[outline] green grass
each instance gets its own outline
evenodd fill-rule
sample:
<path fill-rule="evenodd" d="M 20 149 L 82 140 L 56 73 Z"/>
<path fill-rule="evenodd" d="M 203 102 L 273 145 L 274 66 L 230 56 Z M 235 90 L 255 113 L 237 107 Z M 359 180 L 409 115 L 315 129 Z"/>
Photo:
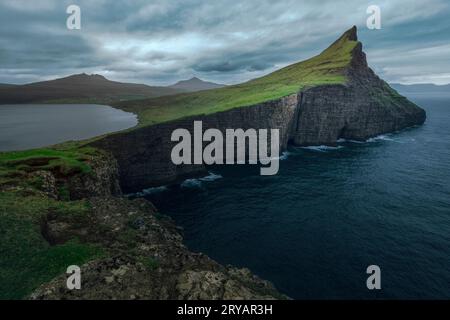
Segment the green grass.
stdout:
<path fill-rule="evenodd" d="M 242 84 L 216 89 L 192 93 L 181 94 L 150 99 L 122 102 L 114 104 L 127 111 L 134 112 L 139 116 L 140 126 L 156 124 L 190 116 L 220 112 L 239 107 L 252 105 L 286 96 L 297 92 L 306 87 L 327 84 L 341 84 L 347 82 L 343 70 L 351 63 L 352 51 L 358 42 L 349 40 L 349 36 L 346 32 L 342 37 L 319 55 L 308 60 L 291 65 L 265 76 Z"/>
<path fill-rule="evenodd" d="M 68 176 L 90 174 L 92 170 L 88 162 L 98 154 L 99 150 L 89 147 L 78 147 L 70 143 L 64 148 L 48 148 L 14 152 L 0 153 L 0 299 L 18 299 L 23 298 L 39 286 L 65 271 L 68 266 L 73 264 L 80 265 L 103 254 L 100 248 L 91 244 L 82 244 L 75 238 L 61 245 L 50 246 L 41 233 L 41 225 L 44 218 L 50 213 L 70 221 L 72 225 L 81 225 L 89 223 L 88 218 L 90 207 L 87 201 L 70 201 L 69 192 L 63 182 Z M 42 177 L 29 174 L 38 170 L 44 170 L 51 171 L 57 179 L 58 190 L 60 201 L 48 197 L 40 191 L 44 181 Z"/>
<path fill-rule="evenodd" d="M 91 244 L 83 244 L 74 239 L 61 245 L 50 246 L 42 236 L 40 224 L 42 218 L 50 211 L 55 214 L 82 220 L 87 214 L 89 207 L 85 201 L 61 202 L 41 196 L 24 196 L 18 192 L 1 192 L 0 197 L 0 299 L 17 299 L 24 298 L 40 285 L 63 273 L 69 265 L 80 265 L 104 254 L 102 249 Z"/>
<path fill-rule="evenodd" d="M 9 181 L 16 180 L 27 173 L 39 170 L 46 170 L 51 171 L 59 175 L 87 174 L 91 172 L 91 168 L 87 162 L 100 151 L 90 147 L 83 147 L 79 148 L 61 149 L 62 150 L 47 148 L 22 151 L 0 153 L 0 185 Z"/>

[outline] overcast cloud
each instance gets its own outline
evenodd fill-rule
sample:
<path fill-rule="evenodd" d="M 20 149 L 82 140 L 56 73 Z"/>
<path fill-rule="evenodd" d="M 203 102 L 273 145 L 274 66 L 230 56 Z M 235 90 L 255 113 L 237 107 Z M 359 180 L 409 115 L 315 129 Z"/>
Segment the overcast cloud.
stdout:
<path fill-rule="evenodd" d="M 154 84 L 168 84 L 194 76 L 204 79 L 228 84 L 242 82 L 319 53 L 342 33 L 353 25 L 357 25 L 370 64 L 380 76 L 391 82 L 414 83 L 431 82 L 441 84 L 450 82 L 450 0 L 431 0 L 425 1 L 403 0 L 392 1 L 380 0 L 371 1 L 357 0 L 336 1 L 290 0 L 275 1 L 271 0 L 167 0 L 163 1 L 53 0 L 0 0 L 0 83 L 23 83 L 50 79 L 76 73 L 99 73 L 113 80 Z M 66 7 L 71 4 L 80 5 L 82 12 L 82 30 L 66 30 Z M 381 7 L 382 30 L 368 30 L 365 25 L 367 6 L 375 3 Z"/>

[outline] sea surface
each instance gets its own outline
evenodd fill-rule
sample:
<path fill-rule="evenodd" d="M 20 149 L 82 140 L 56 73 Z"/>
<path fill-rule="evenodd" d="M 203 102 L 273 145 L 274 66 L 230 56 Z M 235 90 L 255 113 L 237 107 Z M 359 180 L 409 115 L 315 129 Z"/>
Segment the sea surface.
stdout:
<path fill-rule="evenodd" d="M 81 140 L 112 132 L 129 128 L 137 125 L 137 119 L 136 115 L 104 105 L 72 104 L 28 104 L 26 105 L 0 105 L 0 151 L 4 151 L 21 150 L 46 146 L 70 140 Z"/>
<path fill-rule="evenodd" d="M 259 169 L 252 166 L 213 167 L 208 177 L 188 180 L 179 186 L 152 188 L 140 194 L 153 201 L 160 211 L 173 217 L 178 225 L 184 227 L 185 242 L 192 250 L 206 253 L 220 263 L 250 268 L 255 274 L 274 283 L 280 291 L 295 299 L 351 299 L 378 298 L 387 299 L 450 299 L 450 94 L 431 97 L 423 95 L 409 97 L 426 110 L 428 118 L 425 125 L 396 133 L 379 136 L 364 143 L 341 141 L 338 148 L 313 147 L 309 148 L 290 148 L 280 163 L 280 170 L 277 176 L 259 176 Z M 366 286 L 366 270 L 369 265 L 378 265 L 381 269 L 381 290 L 368 290 Z"/>

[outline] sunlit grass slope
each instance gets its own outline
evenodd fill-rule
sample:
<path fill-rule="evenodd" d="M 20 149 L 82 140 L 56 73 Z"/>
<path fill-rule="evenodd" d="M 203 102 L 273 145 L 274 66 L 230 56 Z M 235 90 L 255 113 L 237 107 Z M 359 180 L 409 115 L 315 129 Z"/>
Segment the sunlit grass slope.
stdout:
<path fill-rule="evenodd" d="M 116 105 L 123 109 L 138 114 L 141 126 L 151 125 L 189 116 L 214 113 L 239 107 L 251 105 L 279 98 L 298 92 L 305 87 L 326 84 L 340 84 L 346 81 L 343 71 L 351 61 L 351 54 L 357 43 L 351 39 L 351 29 L 345 33 L 334 43 L 320 54 L 308 60 L 291 65 L 265 76 L 240 84 L 217 89 L 185 94 L 181 94 L 151 99 L 123 102 Z"/>

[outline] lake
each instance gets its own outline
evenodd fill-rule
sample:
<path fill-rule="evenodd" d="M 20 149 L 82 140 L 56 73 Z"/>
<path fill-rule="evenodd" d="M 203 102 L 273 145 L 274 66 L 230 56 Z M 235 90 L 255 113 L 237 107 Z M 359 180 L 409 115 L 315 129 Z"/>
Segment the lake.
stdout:
<path fill-rule="evenodd" d="M 137 124 L 137 119 L 136 115 L 104 105 L 72 104 L 32 104 L 28 105 L 0 105 L 0 151 L 4 151 L 21 150 L 46 146 L 70 140 L 81 140 L 112 132 L 118 131 L 132 127 Z"/>
<path fill-rule="evenodd" d="M 428 118 L 423 126 L 377 137 L 364 143 L 342 141 L 337 148 L 290 148 L 285 160 L 281 161 L 278 176 L 260 176 L 258 168 L 250 166 L 212 167 L 209 177 L 187 180 L 182 185 L 148 189 L 144 196 L 155 203 L 162 213 L 169 215 L 184 229 L 185 242 L 191 250 L 205 253 L 221 263 L 250 268 L 255 274 L 273 282 L 280 291 L 295 299 L 357 299 L 376 298 L 391 299 L 450 299 L 450 96 L 429 97 L 423 96 L 410 97 L 426 110 Z M 373 264 L 381 267 L 381 290 L 369 291 L 366 286 L 366 268 Z"/>

